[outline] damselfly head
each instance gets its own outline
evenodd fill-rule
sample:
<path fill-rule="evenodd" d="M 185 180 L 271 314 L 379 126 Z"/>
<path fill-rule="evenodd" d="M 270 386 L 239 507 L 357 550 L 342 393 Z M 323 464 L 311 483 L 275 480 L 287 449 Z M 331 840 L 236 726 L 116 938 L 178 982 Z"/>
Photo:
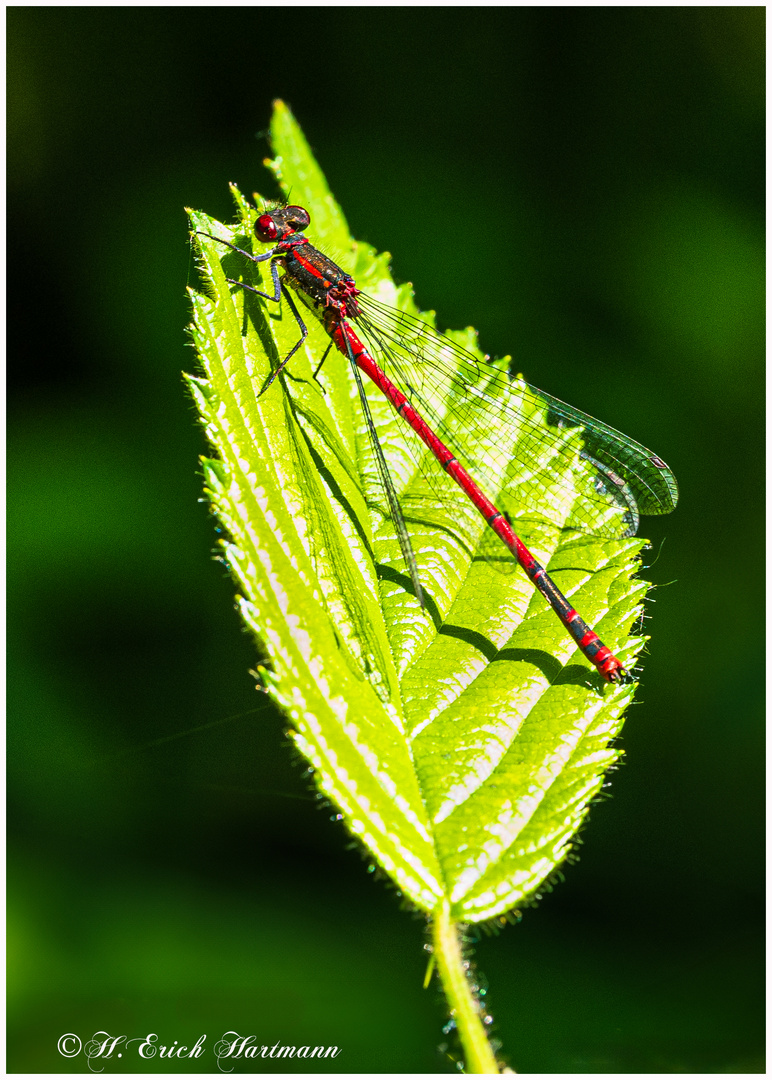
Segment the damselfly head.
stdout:
<path fill-rule="evenodd" d="M 286 236 L 305 231 L 310 222 L 310 216 L 304 208 L 294 205 L 288 205 L 260 215 L 255 222 L 254 229 L 257 238 L 264 243 L 283 240 Z"/>

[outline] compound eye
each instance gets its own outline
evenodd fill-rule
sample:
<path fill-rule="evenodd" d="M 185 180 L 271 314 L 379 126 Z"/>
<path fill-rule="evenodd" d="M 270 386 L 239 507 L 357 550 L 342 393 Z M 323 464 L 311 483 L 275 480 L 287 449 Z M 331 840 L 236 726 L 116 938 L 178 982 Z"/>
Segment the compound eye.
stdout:
<path fill-rule="evenodd" d="M 278 236 L 278 232 L 276 224 L 270 214 L 264 214 L 257 219 L 254 226 L 254 230 L 257 238 L 263 242 L 268 242 L 276 240 Z"/>
<path fill-rule="evenodd" d="M 305 208 L 295 205 L 291 205 L 284 208 L 284 213 L 287 221 L 294 231 L 298 232 L 302 232 L 307 228 L 310 223 L 310 216 L 308 212 Z"/>

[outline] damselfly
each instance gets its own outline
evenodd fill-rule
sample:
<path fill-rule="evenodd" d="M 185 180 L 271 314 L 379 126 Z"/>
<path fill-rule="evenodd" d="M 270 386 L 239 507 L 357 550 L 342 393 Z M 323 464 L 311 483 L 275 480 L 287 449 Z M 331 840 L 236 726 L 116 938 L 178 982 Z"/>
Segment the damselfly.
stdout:
<path fill-rule="evenodd" d="M 548 602 L 582 652 L 608 682 L 619 682 L 626 674 L 623 665 L 580 616 L 512 528 L 509 518 L 483 493 L 487 477 L 504 472 L 516 446 L 520 497 L 548 521 L 599 536 L 622 537 L 636 533 L 640 514 L 666 514 L 676 506 L 678 491 L 673 473 L 658 456 L 612 428 L 484 362 L 420 320 L 388 306 L 358 290 L 354 279 L 309 242 L 304 234 L 311 217 L 303 207 L 286 205 L 258 215 L 254 229 L 258 241 L 273 245 L 258 256 L 217 237 L 211 237 L 257 264 L 269 262 L 273 293 L 229 277 L 229 282 L 277 304 L 284 297 L 299 328 L 299 338 L 262 387 L 264 393 L 301 346 L 309 333 L 294 298 L 299 298 L 317 317 L 332 340 L 317 370 L 334 344 L 351 363 L 382 485 L 416 598 L 423 607 L 424 594 L 408 530 L 383 449 L 378 440 L 361 374 L 368 376 L 465 495 Z M 582 431 L 583 449 L 576 456 L 571 489 L 543 490 L 526 479 L 546 454 L 568 454 L 566 429 Z M 550 423 L 536 422 L 534 415 L 545 415 Z"/>

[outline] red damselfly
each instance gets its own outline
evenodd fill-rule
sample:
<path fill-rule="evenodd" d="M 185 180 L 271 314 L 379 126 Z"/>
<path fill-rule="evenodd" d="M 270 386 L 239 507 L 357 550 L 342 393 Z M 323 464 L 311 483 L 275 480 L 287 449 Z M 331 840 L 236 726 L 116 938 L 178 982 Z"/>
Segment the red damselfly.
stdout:
<path fill-rule="evenodd" d="M 269 261 L 272 294 L 230 277 L 229 282 L 277 304 L 284 295 L 301 336 L 262 386 L 264 393 L 301 346 L 309 333 L 292 294 L 312 310 L 332 340 L 316 372 L 334 344 L 350 361 L 380 477 L 402 553 L 418 602 L 424 607 L 424 595 L 408 531 L 384 453 L 378 439 L 360 372 L 364 371 L 465 495 L 460 520 L 468 508 L 485 520 L 550 605 L 585 656 L 608 682 L 620 682 L 627 674 L 621 662 L 584 621 L 514 531 L 509 518 L 483 493 L 487 478 L 506 472 L 516 445 L 519 498 L 558 526 L 607 537 L 629 537 L 637 531 L 640 514 L 663 514 L 672 511 L 679 496 L 675 478 L 664 462 L 644 447 L 606 425 L 486 363 L 418 319 L 390 307 L 358 290 L 354 279 L 309 242 L 304 234 L 311 217 L 302 206 L 284 205 L 259 215 L 253 229 L 258 240 L 273 246 L 258 256 L 217 237 L 209 236 L 257 264 Z M 546 453 L 567 454 L 567 432 L 581 430 L 583 446 L 572 472 L 572 488 L 547 491 L 526 479 Z"/>

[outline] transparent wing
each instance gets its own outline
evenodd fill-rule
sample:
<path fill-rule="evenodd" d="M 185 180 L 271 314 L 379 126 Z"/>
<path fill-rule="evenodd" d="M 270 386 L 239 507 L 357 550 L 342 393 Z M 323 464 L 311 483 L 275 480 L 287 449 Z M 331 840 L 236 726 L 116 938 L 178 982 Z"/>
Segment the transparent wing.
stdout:
<path fill-rule="evenodd" d="M 679 495 L 674 475 L 658 456 L 623 434 L 483 360 L 415 318 L 362 294 L 356 298 L 362 312 L 355 323 L 387 374 L 500 508 L 517 518 L 531 517 L 599 536 L 618 537 L 635 534 L 640 515 L 668 514 L 675 506 Z M 549 483 L 549 461 L 558 455 L 571 457 L 572 485 Z"/>

